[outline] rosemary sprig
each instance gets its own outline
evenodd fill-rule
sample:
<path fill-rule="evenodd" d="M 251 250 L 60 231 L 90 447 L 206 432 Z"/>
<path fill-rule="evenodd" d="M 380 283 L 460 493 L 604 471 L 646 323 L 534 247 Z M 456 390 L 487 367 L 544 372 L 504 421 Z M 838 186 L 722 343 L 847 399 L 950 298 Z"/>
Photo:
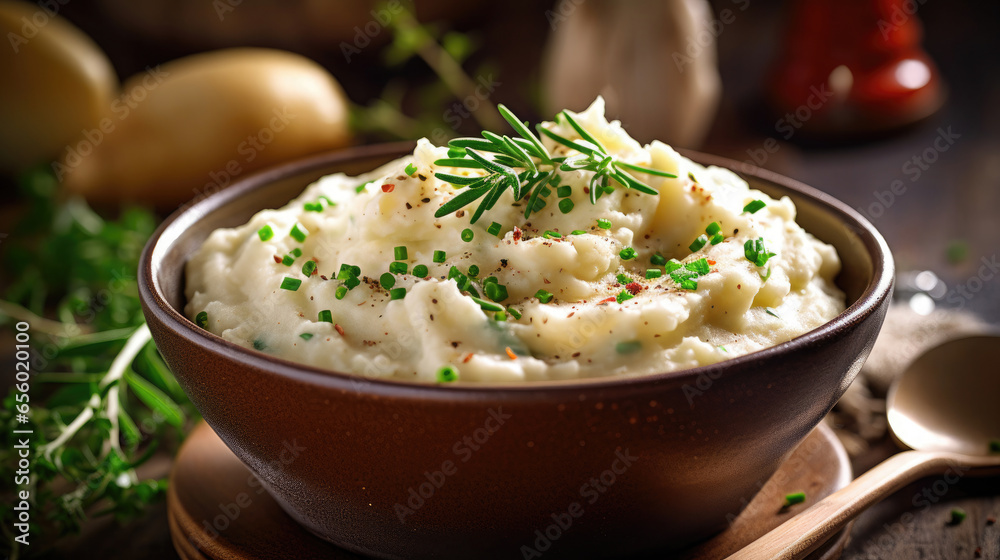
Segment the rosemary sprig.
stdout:
<path fill-rule="evenodd" d="M 558 115 L 568 123 L 579 136 L 579 140 L 566 138 L 540 125 L 535 127 L 541 134 L 579 153 L 569 157 L 553 157 L 538 137 L 504 105 L 500 104 L 497 109 L 518 135 L 514 137 L 483 131 L 482 138 L 469 137 L 455 139 L 449 142 L 449 157 L 435 161 L 435 166 L 484 170 L 484 175 L 467 176 L 436 172 L 435 177 L 465 190 L 441 206 L 435 213 L 436 218 L 446 216 L 482 198 L 470 221 L 474 224 L 485 211 L 493 208 L 504 192 L 510 189 L 516 202 L 528 197 L 524 217 L 528 218 L 532 212 L 539 212 L 546 204 L 544 198 L 550 194 L 549 184 L 556 185 L 561 181 L 560 172 L 582 170 L 594 173 L 589 182 L 590 203 L 595 204 L 602 195 L 613 191 L 612 181 L 626 188 L 653 195 L 658 194 L 656 190 L 634 177 L 630 172 L 639 172 L 660 177 L 677 178 L 674 174 L 625 162 L 608 153 L 606 148 L 565 110 Z"/>

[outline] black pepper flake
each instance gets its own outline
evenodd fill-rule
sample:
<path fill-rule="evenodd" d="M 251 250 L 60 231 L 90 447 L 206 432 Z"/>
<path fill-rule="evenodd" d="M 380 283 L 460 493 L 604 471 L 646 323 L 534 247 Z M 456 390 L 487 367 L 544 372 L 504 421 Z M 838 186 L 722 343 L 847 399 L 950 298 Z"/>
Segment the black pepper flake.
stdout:
<path fill-rule="evenodd" d="M 428 203 L 430 202 L 430 198 L 424 198 L 420 200 L 424 203 Z"/>
<path fill-rule="evenodd" d="M 453 348 L 457 348 L 459 346 L 460 342 L 456 341 L 452 341 L 451 344 L 451 345 Z"/>
<path fill-rule="evenodd" d="M 426 181 L 427 177 L 421 174 L 418 174 L 418 178 L 422 181 Z"/>
<path fill-rule="evenodd" d="M 508 266 L 508 260 L 506 259 L 501 259 L 501 266 L 505 268 Z"/>
<path fill-rule="evenodd" d="M 455 216 L 458 218 L 460 218 L 464 217 L 465 213 L 465 211 L 461 209 L 455 212 Z"/>
<path fill-rule="evenodd" d="M 412 209 L 412 206 L 408 201 L 405 205 L 407 209 Z"/>

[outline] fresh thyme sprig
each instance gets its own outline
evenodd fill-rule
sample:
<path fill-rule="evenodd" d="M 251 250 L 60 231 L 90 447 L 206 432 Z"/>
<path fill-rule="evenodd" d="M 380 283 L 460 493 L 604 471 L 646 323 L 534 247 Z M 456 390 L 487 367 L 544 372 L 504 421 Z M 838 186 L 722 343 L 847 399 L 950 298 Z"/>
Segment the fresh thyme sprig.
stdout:
<path fill-rule="evenodd" d="M 607 149 L 565 110 L 559 114 L 579 135 L 579 140 L 569 139 L 539 125 L 535 127 L 541 134 L 579 153 L 568 157 L 553 157 L 538 137 L 504 105 L 500 104 L 497 109 L 519 136 L 512 137 L 483 130 L 481 138 L 459 138 L 449 142 L 449 157 L 435 161 L 435 165 L 454 168 L 481 169 L 487 173 L 476 176 L 468 176 L 445 173 L 435 173 L 436 177 L 465 190 L 441 206 L 434 215 L 440 217 L 450 214 L 482 198 L 470 221 L 474 224 L 486 210 L 492 209 L 505 191 L 510 190 L 516 202 L 528 197 L 524 217 L 528 218 L 532 212 L 539 212 L 545 205 L 544 197 L 549 194 L 548 184 L 560 182 L 560 172 L 583 170 L 593 172 L 589 185 L 590 200 L 593 205 L 603 194 L 612 190 L 611 180 L 624 187 L 648 194 L 658 194 L 656 190 L 634 177 L 630 172 L 639 172 L 661 177 L 676 178 L 675 174 L 627 163 L 608 153 Z"/>

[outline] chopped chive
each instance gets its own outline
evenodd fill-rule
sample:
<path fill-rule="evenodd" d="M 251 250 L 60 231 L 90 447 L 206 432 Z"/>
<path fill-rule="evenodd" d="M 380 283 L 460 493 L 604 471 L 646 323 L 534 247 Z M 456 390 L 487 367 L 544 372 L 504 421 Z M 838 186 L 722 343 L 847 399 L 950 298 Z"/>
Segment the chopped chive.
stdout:
<path fill-rule="evenodd" d="M 196 315 L 195 322 L 197 326 L 203 329 L 207 330 L 208 320 L 208 316 L 207 311 L 201 311 Z"/>
<path fill-rule="evenodd" d="M 627 284 L 631 283 L 632 279 L 627 276 L 623 274 L 620 273 L 615 276 L 619 284 Z"/>
<path fill-rule="evenodd" d="M 499 281 L 496 277 L 488 277 L 482 280 L 482 283 L 485 287 L 486 284 L 492 283 L 496 284 L 500 282 Z"/>
<path fill-rule="evenodd" d="M 301 256 L 302 252 L 301 248 L 295 247 L 290 253 L 293 257 L 297 258 Z"/>
<path fill-rule="evenodd" d="M 553 299 L 554 295 L 551 293 L 543 289 L 539 289 L 534 296 L 543 304 L 548 303 Z"/>
<path fill-rule="evenodd" d="M 675 259 L 672 259 L 668 262 L 666 262 L 662 265 L 666 267 L 666 272 L 669 273 L 684 267 L 683 264 Z"/>
<path fill-rule="evenodd" d="M 744 245 L 745 257 L 754 264 L 760 267 L 765 266 L 768 261 L 771 257 L 776 256 L 776 253 L 767 251 L 765 246 L 763 237 L 760 237 L 756 240 L 747 240 Z"/>
<path fill-rule="evenodd" d="M 543 237 L 547 239 L 556 238 L 562 238 L 561 234 L 557 232 L 549 230 L 547 230 L 543 233 Z"/>
<path fill-rule="evenodd" d="M 405 175 L 410 176 L 411 176 L 417 171 L 417 167 L 412 162 L 405 167 L 404 171 Z"/>
<path fill-rule="evenodd" d="M 333 323 L 332 313 L 331 310 L 321 310 L 318 314 L 318 321 L 321 322 Z"/>
<path fill-rule="evenodd" d="M 262 351 L 266 348 L 266 345 L 263 340 L 259 339 L 255 339 L 253 343 L 253 347 L 255 350 Z"/>
<path fill-rule="evenodd" d="M 571 235 L 581 235 L 587 233 L 585 230 L 573 230 L 571 233 Z"/>
<path fill-rule="evenodd" d="M 625 301 L 632 299 L 634 296 L 627 290 L 622 290 L 618 295 L 617 293 L 616 299 L 617 303 L 621 304 Z"/>
<path fill-rule="evenodd" d="M 746 205 L 743 209 L 743 212 L 748 212 L 753 214 L 766 206 L 766 204 L 761 200 L 754 200 Z"/>
<path fill-rule="evenodd" d="M 784 507 L 789 507 L 796 504 L 802 503 L 806 500 L 806 496 L 804 492 L 797 492 L 795 493 L 786 494 L 784 497 L 785 500 Z"/>
<path fill-rule="evenodd" d="M 967 513 L 963 509 L 959 508 L 953 508 L 950 512 L 950 516 L 949 525 L 957 525 L 963 522 L 967 516 Z"/>
<path fill-rule="evenodd" d="M 711 235 L 717 234 L 722 230 L 718 222 L 711 222 L 706 228 L 706 234 Z"/>
<path fill-rule="evenodd" d="M 660 278 L 663 273 L 660 269 L 647 269 L 645 275 L 645 279 L 651 279 Z"/>
<path fill-rule="evenodd" d="M 559 201 L 558 206 L 560 210 L 563 214 L 567 214 L 572 211 L 575 205 L 572 199 L 566 198 Z"/>
<path fill-rule="evenodd" d="M 770 266 L 768 266 L 766 273 L 766 274 L 760 276 L 763 283 L 766 283 L 767 281 L 770 277 L 772 272 Z"/>
<path fill-rule="evenodd" d="M 651 263 L 658 266 L 663 266 L 667 263 L 667 259 L 661 253 L 657 253 L 652 255 L 650 259 Z"/>
<path fill-rule="evenodd" d="M 627 247 L 620 251 L 619 256 L 624 260 L 631 260 L 636 258 L 637 254 L 634 248 L 630 247 Z"/>
<path fill-rule="evenodd" d="M 434 263 L 441 263 L 445 262 L 446 258 L 446 251 L 435 250 L 433 254 L 433 258 L 432 259 Z"/>
<path fill-rule="evenodd" d="M 490 299 L 496 302 L 501 302 L 508 298 L 508 292 L 506 287 L 495 282 L 490 283 L 484 283 L 484 291 L 486 296 Z"/>
<path fill-rule="evenodd" d="M 304 204 L 304 210 L 308 212 L 323 212 L 323 207 L 322 203 L 318 202 L 308 202 Z"/>
<path fill-rule="evenodd" d="M 437 372 L 436 376 L 439 383 L 448 383 L 456 381 L 458 379 L 459 373 L 455 366 L 447 365 L 441 367 Z"/>
<path fill-rule="evenodd" d="M 389 290 L 390 300 L 396 300 L 403 299 L 406 294 L 405 288 L 395 288 Z"/>
<path fill-rule="evenodd" d="M 728 352 L 728 351 L 725 347 L 720 345 L 718 347 L 721 351 L 729 353 Z"/>
<path fill-rule="evenodd" d="M 507 313 L 509 313 L 514 318 L 519 320 L 522 316 L 522 315 L 517 309 L 508 307 L 510 308 L 507 308 Z"/>
<path fill-rule="evenodd" d="M 288 255 L 284 255 L 282 259 L 282 264 L 286 266 L 290 266 L 294 263 L 294 259 L 292 256 Z"/>
<path fill-rule="evenodd" d="M 350 290 L 352 290 L 360 284 L 360 279 L 356 276 L 350 276 L 345 282 L 345 286 Z"/>
<path fill-rule="evenodd" d="M 395 284 L 395 276 L 387 271 L 381 275 L 379 280 L 381 287 L 387 290 L 391 289 Z"/>
<path fill-rule="evenodd" d="M 495 236 L 499 237 L 502 228 L 501 224 L 497 222 L 493 222 L 487 229 L 487 232 Z"/>
<path fill-rule="evenodd" d="M 689 249 L 693 252 L 696 252 L 705 246 L 708 241 L 707 237 L 704 235 L 700 235 L 689 245 Z"/>
<path fill-rule="evenodd" d="M 328 197 L 325 195 L 321 195 L 317 198 L 326 201 L 328 206 L 332 207 L 338 205 Z"/>
<path fill-rule="evenodd" d="M 289 277 L 285 277 L 280 284 L 280 288 L 285 290 L 294 291 L 298 290 L 302 282 L 300 279 L 293 278 Z"/>
<path fill-rule="evenodd" d="M 394 256 L 395 260 L 400 261 L 407 260 L 408 256 L 407 246 L 398 246 L 394 248 Z"/>
<path fill-rule="evenodd" d="M 296 223 L 291 230 L 289 235 L 297 241 L 301 243 L 307 238 L 308 232 L 306 229 L 304 232 L 304 227 L 300 228 L 298 223 Z"/>
<path fill-rule="evenodd" d="M 770 307 L 766 307 L 765 310 L 766 313 L 776 318 L 780 318 L 779 316 L 774 309 Z"/>
<path fill-rule="evenodd" d="M 364 191 L 369 183 L 363 183 L 355 187 L 355 192 L 360 194 L 360 193 Z"/>
<path fill-rule="evenodd" d="M 468 275 L 473 278 L 474 278 L 479 275 L 480 270 L 478 266 L 476 265 L 471 265 L 468 270 Z"/>
<path fill-rule="evenodd" d="M 717 245 L 723 241 L 724 241 L 725 237 L 721 234 L 716 234 L 714 235 L 713 235 L 710 241 L 712 245 Z"/>
<path fill-rule="evenodd" d="M 302 333 L 298 336 L 304 340 L 309 340 L 315 336 L 311 333 Z"/>
<path fill-rule="evenodd" d="M 641 350 L 642 346 L 642 341 L 634 340 L 632 341 L 628 341 L 620 342 L 616 344 L 616 352 L 620 354 L 630 354 L 635 353 Z"/>
<path fill-rule="evenodd" d="M 688 263 L 684 265 L 686 269 L 697 273 L 700 275 L 707 275 L 710 271 L 710 266 L 708 263 L 706 258 L 702 258 L 695 261 Z"/>
<path fill-rule="evenodd" d="M 422 265 L 417 265 L 413 268 L 412 273 L 415 276 L 421 278 L 427 278 L 429 271 L 427 266 L 420 264 Z"/>
<path fill-rule="evenodd" d="M 698 182 L 695 176 L 692 172 L 688 172 L 688 177 L 691 181 L 696 183 Z"/>
<path fill-rule="evenodd" d="M 597 224 L 599 228 L 604 229 L 610 229 L 612 226 L 611 221 L 607 219 L 597 219 Z"/>
<path fill-rule="evenodd" d="M 270 225 L 265 225 L 258 230 L 258 235 L 261 241 L 267 241 L 271 239 L 274 234 L 273 230 Z"/>
<path fill-rule="evenodd" d="M 466 242 L 470 242 L 474 239 L 474 234 L 473 230 L 467 228 L 462 231 L 461 235 L 461 239 Z"/>
<path fill-rule="evenodd" d="M 572 195 L 572 186 L 568 185 L 564 185 L 557 188 L 557 196 L 561 198 L 565 198 Z"/>
<path fill-rule="evenodd" d="M 505 322 L 507 319 L 507 314 L 503 311 L 497 311 L 494 315 L 494 321 L 501 322 Z"/>
<path fill-rule="evenodd" d="M 317 266 L 315 261 L 311 260 L 307 260 L 302 267 L 302 272 L 306 277 L 311 276 L 316 269 Z"/>
<path fill-rule="evenodd" d="M 394 274 L 406 274 L 408 270 L 408 264 L 404 262 L 397 262 L 399 261 L 390 263 L 389 267 L 389 271 Z"/>
<path fill-rule="evenodd" d="M 337 277 L 338 280 L 345 281 L 353 276 L 359 276 L 359 272 L 355 272 L 354 267 L 348 264 L 342 264 L 339 270 Z"/>
<path fill-rule="evenodd" d="M 348 291 L 347 287 L 342 285 L 342 286 L 337 287 L 335 294 L 336 299 L 341 300 L 345 297 Z"/>
<path fill-rule="evenodd" d="M 501 311 L 505 308 L 498 304 L 473 296 L 469 296 L 473 301 L 479 305 L 485 311 Z"/>

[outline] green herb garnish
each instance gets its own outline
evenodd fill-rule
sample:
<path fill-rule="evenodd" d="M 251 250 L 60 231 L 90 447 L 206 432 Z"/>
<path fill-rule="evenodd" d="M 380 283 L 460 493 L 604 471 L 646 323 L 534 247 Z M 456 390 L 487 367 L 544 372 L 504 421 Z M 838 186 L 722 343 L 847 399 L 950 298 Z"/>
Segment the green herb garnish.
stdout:
<path fill-rule="evenodd" d="M 271 239 L 274 234 L 273 230 L 270 225 L 265 225 L 258 230 L 258 235 L 261 241 L 267 241 Z"/>
<path fill-rule="evenodd" d="M 550 230 L 546 230 L 543 234 L 544 239 L 558 238 L 562 238 L 562 235 L 560 233 Z"/>
<path fill-rule="evenodd" d="M 394 274 L 406 274 L 408 270 L 408 264 L 404 262 L 397 262 L 399 261 L 390 263 L 389 267 L 389 271 Z"/>
<path fill-rule="evenodd" d="M 341 300 L 345 297 L 348 291 L 348 287 L 343 285 L 336 288 L 335 295 L 336 299 Z"/>
<path fill-rule="evenodd" d="M 391 289 L 395 284 L 395 276 L 387 271 L 381 275 L 379 280 L 381 287 L 387 290 Z"/>
<path fill-rule="evenodd" d="M 743 208 L 743 212 L 748 212 L 752 215 L 767 205 L 761 200 L 754 200 L 749 203 Z"/>
<path fill-rule="evenodd" d="M 522 317 L 522 315 L 517 309 L 510 307 L 507 308 L 507 313 L 508 313 L 513 317 L 518 320 Z"/>
<path fill-rule="evenodd" d="M 501 223 L 494 222 L 487 228 L 487 232 L 495 236 L 499 237 L 502 227 Z"/>
<path fill-rule="evenodd" d="M 762 236 L 756 240 L 747 240 L 744 245 L 745 255 L 746 258 L 757 266 L 761 267 L 766 265 L 769 259 L 777 254 L 776 253 L 768 252 L 764 245 L 764 240 Z"/>
<path fill-rule="evenodd" d="M 539 289 L 534 296 L 536 298 L 543 304 L 549 303 L 553 299 L 554 295 L 551 293 L 543 289 Z"/>
<path fill-rule="evenodd" d="M 575 206 L 575 204 L 572 199 L 567 198 L 561 200 L 558 204 L 559 209 L 563 214 L 567 214 L 573 210 Z"/>
<path fill-rule="evenodd" d="M 656 253 L 650 257 L 651 263 L 658 266 L 664 266 L 667 262 L 667 258 L 660 254 L 661 253 Z"/>
<path fill-rule="evenodd" d="M 574 235 L 581 235 L 587 233 L 585 230 L 574 230 L 569 234 Z"/>
<path fill-rule="evenodd" d="M 417 169 L 416 165 L 412 163 L 410 163 L 405 167 L 404 171 L 405 175 L 410 176 L 412 176 L 415 172 L 416 174 Z"/>
<path fill-rule="evenodd" d="M 444 263 L 446 259 L 446 251 L 434 250 L 432 261 L 435 263 Z"/>
<path fill-rule="evenodd" d="M 412 273 L 415 276 L 419 278 L 427 278 L 429 271 L 427 265 L 417 265 L 413 268 Z"/>
<path fill-rule="evenodd" d="M 506 287 L 494 281 L 495 282 L 484 282 L 483 288 L 486 296 L 490 299 L 496 302 L 502 302 L 508 298 L 508 292 Z"/>
<path fill-rule="evenodd" d="M 647 269 L 645 275 L 645 279 L 651 279 L 660 278 L 663 273 L 660 269 Z"/>
<path fill-rule="evenodd" d="M 331 310 L 321 310 L 318 314 L 318 321 L 321 322 L 333 323 L 332 312 Z"/>
<path fill-rule="evenodd" d="M 405 288 L 395 288 L 389 290 L 390 300 L 396 300 L 403 299 L 406 294 Z"/>
<path fill-rule="evenodd" d="M 656 191 L 632 176 L 630 171 L 665 177 L 676 177 L 672 174 L 627 163 L 615 158 L 566 111 L 557 115 L 570 124 L 580 137 L 579 141 L 570 140 L 541 126 L 536 127 L 538 131 L 556 142 L 579 152 L 571 157 L 552 157 L 537 136 L 518 118 L 502 104 L 497 108 L 519 137 L 502 136 L 485 130 L 480 138 L 459 138 L 449 142 L 449 148 L 464 149 L 463 157 L 451 157 L 435 161 L 437 166 L 484 170 L 482 176 L 466 176 L 443 173 L 434 174 L 440 179 L 465 189 L 436 210 L 435 217 L 442 217 L 482 198 L 470 221 L 474 224 L 485 211 L 493 208 L 504 192 L 511 190 L 515 201 L 528 197 L 524 215 L 526 219 L 545 205 L 543 192 L 551 182 L 558 185 L 560 171 L 584 170 L 593 172 L 589 190 L 593 204 L 613 180 L 624 187 L 655 195 Z"/>
<path fill-rule="evenodd" d="M 641 341 L 635 340 L 631 341 L 620 342 L 616 344 L 616 352 L 620 354 L 630 354 L 635 353 L 640 351 L 642 347 Z"/>
<path fill-rule="evenodd" d="M 461 239 L 466 242 L 471 242 L 474 237 L 474 233 L 472 229 L 467 228 L 462 231 L 461 235 Z"/>
<path fill-rule="evenodd" d="M 398 246 L 394 248 L 394 256 L 395 260 L 400 261 L 407 260 L 408 256 L 408 251 L 406 246 Z"/>
<path fill-rule="evenodd" d="M 302 333 L 298 336 L 304 340 L 309 340 L 315 336 L 311 333 Z"/>
<path fill-rule="evenodd" d="M 765 307 L 765 311 L 767 314 L 772 316 L 776 318 L 780 318 L 779 316 L 773 308 L 769 307 Z"/>
<path fill-rule="evenodd" d="M 308 277 L 311 276 L 317 267 L 315 260 L 309 260 L 304 263 L 301 270 L 304 275 Z"/>
<path fill-rule="evenodd" d="M 622 290 L 619 294 L 617 294 L 616 298 L 616 302 L 620 304 L 626 301 L 631 299 L 635 297 L 627 290 Z"/>
<path fill-rule="evenodd" d="M 455 366 L 447 365 L 441 367 L 437 372 L 436 376 L 439 383 L 448 383 L 456 381 L 458 379 L 459 373 Z"/>
<path fill-rule="evenodd" d="M 285 277 L 280 284 L 280 288 L 284 290 L 294 291 L 298 290 L 302 282 L 302 280 L 295 278 L 289 277 Z"/>
<path fill-rule="evenodd" d="M 611 228 L 612 224 L 610 220 L 601 218 L 597 220 L 597 224 L 599 228 L 607 230 Z"/>
<path fill-rule="evenodd" d="M 473 301 L 479 305 L 485 311 L 501 311 L 505 308 L 498 304 L 473 296 L 469 296 Z"/>
<path fill-rule="evenodd" d="M 207 329 L 209 317 L 207 311 L 201 311 L 196 315 L 195 322 L 197 326 L 203 329 Z"/>
<path fill-rule="evenodd" d="M 963 509 L 959 508 L 952 508 L 950 513 L 949 525 L 957 525 L 963 522 L 967 516 L 967 513 Z"/>
<path fill-rule="evenodd" d="M 476 265 L 471 265 L 468 270 L 468 275 L 473 278 L 474 278 L 479 275 L 480 269 L 477 265 Z"/>
<path fill-rule="evenodd" d="M 708 243 L 708 238 L 704 235 L 700 235 L 689 245 L 689 249 L 693 252 L 697 252 Z"/>
<path fill-rule="evenodd" d="M 620 251 L 619 255 L 622 260 L 631 260 L 636 258 L 637 254 L 634 248 L 630 247 L 627 247 Z"/>
<path fill-rule="evenodd" d="M 300 224 L 296 223 L 293 227 L 289 234 L 292 238 L 301 243 L 305 241 L 307 237 L 308 232 L 304 227 L 300 228 Z"/>
<path fill-rule="evenodd" d="M 283 255 L 282 260 L 281 264 L 282 264 L 286 266 L 291 266 L 294 262 L 294 258 L 290 255 Z"/>
<path fill-rule="evenodd" d="M 783 507 L 789 507 L 796 504 L 802 503 L 806 500 L 806 496 L 804 492 L 799 492 L 793 493 L 786 494 L 784 498 L 785 500 Z"/>

